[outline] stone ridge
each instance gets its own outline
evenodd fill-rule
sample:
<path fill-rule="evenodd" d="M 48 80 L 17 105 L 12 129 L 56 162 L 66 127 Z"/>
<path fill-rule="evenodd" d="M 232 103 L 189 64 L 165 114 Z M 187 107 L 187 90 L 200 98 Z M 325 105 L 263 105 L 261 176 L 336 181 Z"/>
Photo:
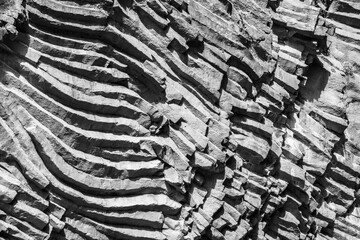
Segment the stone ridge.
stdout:
<path fill-rule="evenodd" d="M 360 239 L 360 64 L 360 4 L 353 0 L 114 0 L 3 0 L 0 6 L 0 239 L 45 240 L 77 239 L 106 240 L 112 239 L 171 240 L 213 239 L 217 240 L 262 239 L 266 240 L 285 239 Z"/>

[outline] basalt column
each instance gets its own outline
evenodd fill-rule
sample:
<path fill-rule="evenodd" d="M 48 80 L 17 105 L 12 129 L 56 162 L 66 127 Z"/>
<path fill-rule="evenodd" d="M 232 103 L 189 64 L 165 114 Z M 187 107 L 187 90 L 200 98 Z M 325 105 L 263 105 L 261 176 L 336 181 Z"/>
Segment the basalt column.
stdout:
<path fill-rule="evenodd" d="M 356 0 L 22 0 L 1 0 L 0 5 L 0 239 L 43 240 L 110 240 L 114 239 L 163 240 L 238 240 L 242 239 L 263 240 L 287 239 L 360 240 L 360 3 Z"/>

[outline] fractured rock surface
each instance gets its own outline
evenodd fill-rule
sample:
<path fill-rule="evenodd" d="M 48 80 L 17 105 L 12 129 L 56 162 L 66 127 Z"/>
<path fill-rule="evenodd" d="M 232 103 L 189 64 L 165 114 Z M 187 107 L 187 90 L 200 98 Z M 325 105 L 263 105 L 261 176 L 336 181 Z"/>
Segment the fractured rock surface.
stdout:
<path fill-rule="evenodd" d="M 242 239 L 360 239 L 360 64 L 360 4 L 355 0 L 74 0 L 3 0 L 0 6 L 0 239 L 105 239 L 187 239 L 237 240 Z"/>

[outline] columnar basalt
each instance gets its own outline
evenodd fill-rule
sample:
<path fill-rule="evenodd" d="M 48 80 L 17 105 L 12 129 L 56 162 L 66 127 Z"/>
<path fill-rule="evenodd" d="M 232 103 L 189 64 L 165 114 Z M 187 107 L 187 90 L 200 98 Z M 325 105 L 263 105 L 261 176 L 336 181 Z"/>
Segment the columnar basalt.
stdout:
<path fill-rule="evenodd" d="M 106 0 L 3 0 L 0 6 L 0 239 L 91 239 L 95 240 L 120 239 L 213 239 L 217 240 L 260 239 L 360 239 L 360 63 L 360 4 L 355 0 Z"/>

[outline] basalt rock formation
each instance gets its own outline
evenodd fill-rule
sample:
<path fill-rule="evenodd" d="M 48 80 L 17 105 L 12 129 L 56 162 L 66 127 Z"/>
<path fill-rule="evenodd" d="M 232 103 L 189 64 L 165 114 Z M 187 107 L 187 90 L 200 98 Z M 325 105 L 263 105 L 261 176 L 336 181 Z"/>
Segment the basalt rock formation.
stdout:
<path fill-rule="evenodd" d="M 188 239 L 236 240 L 241 239 L 360 239 L 360 11 L 358 0 L 26 0 L 2 0 L 0 6 L 0 239 L 78 239 L 104 240 L 111 239 Z"/>

